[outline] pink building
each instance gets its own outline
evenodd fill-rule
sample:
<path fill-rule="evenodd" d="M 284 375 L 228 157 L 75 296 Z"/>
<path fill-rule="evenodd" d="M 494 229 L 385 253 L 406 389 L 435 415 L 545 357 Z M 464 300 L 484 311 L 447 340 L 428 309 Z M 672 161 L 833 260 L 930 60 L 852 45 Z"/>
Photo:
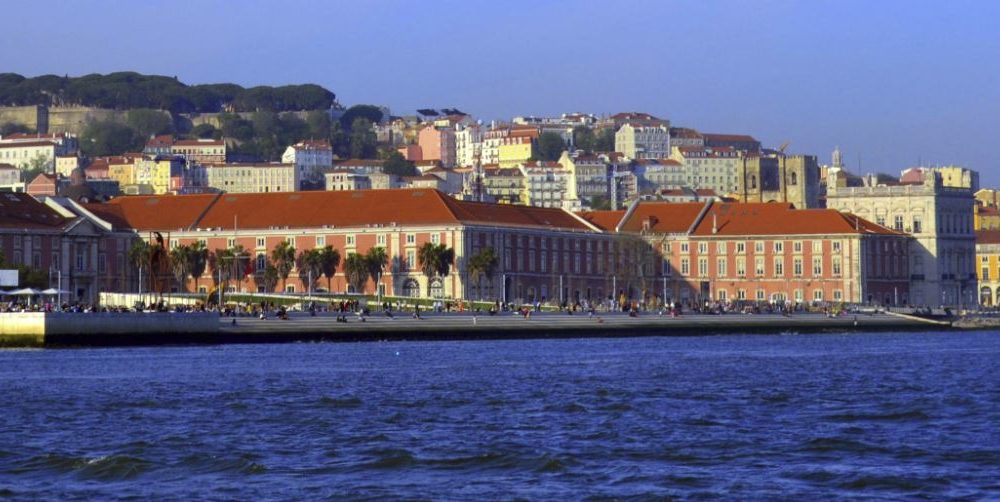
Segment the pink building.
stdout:
<path fill-rule="evenodd" d="M 426 161 L 431 160 L 439 160 L 444 167 L 449 168 L 456 166 L 456 153 L 455 132 L 453 128 L 449 127 L 437 127 L 433 125 L 428 125 L 421 129 L 418 135 L 418 144 L 422 152 L 422 160 Z"/>

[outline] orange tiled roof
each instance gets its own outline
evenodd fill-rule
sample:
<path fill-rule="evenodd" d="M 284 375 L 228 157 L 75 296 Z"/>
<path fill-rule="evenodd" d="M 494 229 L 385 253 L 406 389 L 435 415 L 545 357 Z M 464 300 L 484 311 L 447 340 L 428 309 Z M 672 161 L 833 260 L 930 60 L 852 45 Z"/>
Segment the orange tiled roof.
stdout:
<path fill-rule="evenodd" d="M 793 205 L 784 203 L 714 203 L 694 231 L 692 235 L 804 235 L 827 234 L 854 234 L 858 233 L 871 234 L 904 235 L 848 213 L 843 213 L 833 209 L 794 209 Z"/>
<path fill-rule="evenodd" d="M 597 211 L 582 211 L 575 214 L 593 225 L 605 231 L 614 231 L 618 224 L 625 214 L 625 210 L 601 210 Z"/>
<path fill-rule="evenodd" d="M 371 225 L 453 225 L 458 223 L 558 228 L 582 231 L 591 231 L 587 226 L 561 209 L 542 208 L 458 201 L 434 189 L 391 189 L 387 190 L 286 192 L 229 194 L 137 196 L 118 197 L 106 204 L 89 204 L 88 209 L 118 226 L 140 230 L 162 230 L 208 228 L 231 230 L 236 226 L 241 229 L 306 228 L 335 227 L 359 227 Z"/>
<path fill-rule="evenodd" d="M 649 230 L 654 233 L 682 233 L 687 231 L 694 223 L 697 217 L 705 207 L 705 203 L 697 202 L 677 203 L 655 202 L 640 202 L 622 225 L 622 232 L 641 232 L 644 228 L 644 222 L 649 221 L 650 225 Z"/>

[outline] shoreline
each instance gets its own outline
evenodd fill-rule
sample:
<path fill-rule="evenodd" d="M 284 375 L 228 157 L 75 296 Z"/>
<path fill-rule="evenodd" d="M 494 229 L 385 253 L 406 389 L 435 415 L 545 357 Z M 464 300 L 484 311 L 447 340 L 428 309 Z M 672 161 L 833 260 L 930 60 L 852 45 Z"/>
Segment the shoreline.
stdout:
<path fill-rule="evenodd" d="M 214 313 L 175 313 L 117 314 L 149 322 L 151 327 L 82 332 L 78 318 L 95 314 L 54 314 L 56 319 L 74 327 L 22 336 L 6 333 L 0 335 L 0 347 L 33 347 L 56 348 L 89 347 L 246 344 L 267 343 L 453 340 L 677 336 L 744 334 L 790 334 L 911 331 L 962 331 L 949 323 L 896 314 L 850 314 L 830 318 L 822 314 L 802 313 L 786 317 L 776 314 L 683 315 L 676 318 L 649 313 L 631 317 L 626 314 L 605 312 L 598 314 L 534 313 L 528 318 L 507 312 L 491 316 L 471 313 L 425 313 L 418 320 L 408 313 L 397 313 L 392 318 L 382 315 L 368 316 L 364 322 L 354 313 L 346 314 L 347 322 L 337 322 L 338 313 L 328 312 L 313 316 L 303 312 L 293 312 L 286 321 L 272 317 L 262 320 L 251 316 L 221 317 Z M 177 319 L 192 315 L 201 318 L 198 328 L 180 332 L 161 328 L 177 325 Z"/>

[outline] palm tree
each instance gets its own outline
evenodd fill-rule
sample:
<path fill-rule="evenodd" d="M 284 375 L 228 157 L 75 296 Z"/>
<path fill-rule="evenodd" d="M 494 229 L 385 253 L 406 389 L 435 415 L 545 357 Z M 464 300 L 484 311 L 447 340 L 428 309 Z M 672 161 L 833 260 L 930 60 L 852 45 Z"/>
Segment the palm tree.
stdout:
<path fill-rule="evenodd" d="M 354 289 L 358 293 L 363 293 L 369 274 L 367 261 L 364 256 L 356 253 L 350 253 L 345 260 L 344 265 L 344 272 L 348 282 Z"/>
<path fill-rule="evenodd" d="M 319 249 L 310 249 L 301 252 L 298 256 L 297 263 L 297 267 L 300 271 L 300 279 L 303 285 L 306 290 L 311 290 L 313 283 L 321 276 L 323 269 L 323 251 Z"/>
<path fill-rule="evenodd" d="M 327 291 L 332 293 L 332 279 L 335 275 L 338 267 L 340 266 L 341 257 L 338 251 L 331 246 L 329 244 L 321 250 L 322 261 L 322 272 L 328 281 L 328 286 Z"/>
<path fill-rule="evenodd" d="M 141 285 L 141 276 L 144 270 L 148 271 L 150 266 L 151 252 L 151 247 L 145 240 L 137 239 L 132 245 L 128 253 L 129 261 L 138 271 L 139 280 Z"/>
<path fill-rule="evenodd" d="M 418 249 L 417 255 L 422 273 L 428 278 L 428 297 L 431 297 L 431 285 L 435 277 L 445 278 L 449 273 L 455 257 L 453 249 L 448 247 L 444 244 L 435 244 L 428 242 Z"/>
<path fill-rule="evenodd" d="M 212 280 L 217 282 L 217 286 L 221 288 L 229 281 L 232 276 L 233 268 L 232 264 L 234 256 L 231 249 L 215 249 L 210 255 L 208 259 L 208 264 L 212 271 Z"/>
<path fill-rule="evenodd" d="M 274 265 L 268 262 L 265 267 L 262 279 L 264 288 L 266 292 L 273 292 L 278 282 L 279 276 L 278 271 Z"/>
<path fill-rule="evenodd" d="M 368 250 L 365 257 L 368 268 L 368 273 L 375 285 L 376 291 L 378 291 L 378 282 L 389 260 L 385 248 L 381 247 L 373 247 Z"/>
<path fill-rule="evenodd" d="M 284 290 L 287 278 L 294 266 L 295 258 L 295 248 L 287 241 L 282 241 L 276 245 L 271 254 L 272 261 L 282 281 L 282 290 Z"/>
<path fill-rule="evenodd" d="M 421 272 L 427 277 L 428 297 L 431 297 L 430 290 L 432 281 L 440 267 L 439 262 L 440 258 L 437 246 L 431 242 L 427 242 L 417 250 L 417 256 Z"/>
<path fill-rule="evenodd" d="M 189 246 L 185 245 L 180 245 L 169 251 L 169 257 L 172 271 L 181 291 L 186 293 L 186 280 L 191 270 L 191 250 Z"/>
<path fill-rule="evenodd" d="M 204 243 L 198 241 L 188 246 L 190 269 L 190 273 L 194 280 L 195 291 L 198 291 L 198 281 L 204 273 L 207 267 L 208 261 L 208 251 Z"/>
<path fill-rule="evenodd" d="M 485 276 L 490 279 L 491 290 L 492 288 L 492 279 L 499 262 L 498 258 L 493 248 L 484 248 L 469 258 L 468 271 L 470 279 L 474 280 L 477 284 L 477 289 L 479 292 L 479 299 L 483 298 L 481 286 L 482 277 Z"/>

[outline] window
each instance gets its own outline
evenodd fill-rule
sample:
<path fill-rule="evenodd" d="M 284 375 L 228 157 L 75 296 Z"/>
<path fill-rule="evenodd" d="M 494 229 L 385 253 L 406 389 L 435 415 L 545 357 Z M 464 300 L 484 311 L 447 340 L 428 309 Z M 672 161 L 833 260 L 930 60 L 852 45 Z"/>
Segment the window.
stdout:
<path fill-rule="evenodd" d="M 894 229 L 898 231 L 903 231 L 904 229 L 904 218 L 902 214 L 897 214 L 894 218 Z"/>
<path fill-rule="evenodd" d="M 745 277 L 746 273 L 746 259 L 743 257 L 736 257 L 736 272 L 737 276 L 741 277 Z"/>
<path fill-rule="evenodd" d="M 386 246 L 386 240 L 387 242 L 386 235 L 384 234 L 378 234 L 376 238 L 377 245 L 382 247 Z"/>
<path fill-rule="evenodd" d="M 198 239 L 198 243 L 204 248 L 207 248 L 207 239 L 201 238 L 203 239 Z"/>
<path fill-rule="evenodd" d="M 797 277 L 802 275 L 803 264 L 801 258 L 793 258 L 793 275 Z"/>
<path fill-rule="evenodd" d="M 744 289 L 738 289 L 737 292 L 736 298 L 739 300 L 746 300 L 747 296 L 746 295 L 746 290 Z"/>
<path fill-rule="evenodd" d="M 726 290 L 721 289 L 717 291 L 717 297 L 719 301 L 721 301 L 725 302 L 727 299 L 727 294 Z"/>
<path fill-rule="evenodd" d="M 440 234 L 438 233 L 431 233 L 430 235 L 430 239 L 431 243 L 435 244 L 439 244 L 440 242 Z"/>
<path fill-rule="evenodd" d="M 257 253 L 256 258 L 255 270 L 263 272 L 265 270 L 267 265 L 266 256 L 264 253 Z"/>
<path fill-rule="evenodd" d="M 837 253 L 841 252 L 841 242 L 839 241 L 833 241 L 832 244 L 832 251 L 833 253 Z"/>
<path fill-rule="evenodd" d="M 801 289 L 797 289 L 793 291 L 794 295 L 794 300 L 799 303 L 801 303 L 802 302 L 804 297 L 803 292 Z"/>
<path fill-rule="evenodd" d="M 263 237 L 257 237 L 256 240 L 256 247 L 259 248 L 266 248 L 266 239 Z"/>
<path fill-rule="evenodd" d="M 765 292 L 763 289 L 758 289 L 756 292 L 756 300 L 759 301 L 763 301 L 766 299 Z"/>
<path fill-rule="evenodd" d="M 876 223 L 881 226 L 885 226 L 886 224 L 886 220 L 884 215 L 877 215 L 876 218 Z"/>
<path fill-rule="evenodd" d="M 764 251 L 764 242 L 762 241 L 756 241 L 754 245 L 754 252 L 758 254 L 763 253 Z"/>
<path fill-rule="evenodd" d="M 406 233 L 406 243 L 407 245 L 411 245 L 415 244 L 416 240 L 416 236 L 412 233 L 408 233 L 407 235 Z"/>
<path fill-rule="evenodd" d="M 838 290 L 834 290 L 832 296 L 833 296 L 833 300 L 838 302 L 842 300 L 843 296 L 841 290 L 837 289 Z"/>
<path fill-rule="evenodd" d="M 346 236 L 346 245 L 349 246 L 355 246 L 355 235 L 351 234 L 350 234 Z"/>
<path fill-rule="evenodd" d="M 744 254 L 745 252 L 745 243 L 743 242 L 737 242 L 736 245 L 736 250 L 737 254 Z"/>
<path fill-rule="evenodd" d="M 295 292 L 295 288 L 294 284 L 288 284 L 287 286 L 286 284 L 285 292 L 289 293 L 293 293 Z"/>
<path fill-rule="evenodd" d="M 178 239 L 170 239 L 170 241 L 169 245 L 170 249 L 174 249 L 178 247 L 179 246 L 179 242 Z"/>
<path fill-rule="evenodd" d="M 823 301 L 823 291 L 820 289 L 816 289 L 815 291 L 814 289 L 813 300 L 816 301 Z"/>
<path fill-rule="evenodd" d="M 812 241 L 812 253 L 814 254 L 818 254 L 822 253 L 822 241 L 817 240 L 813 240 L 815 241 Z"/>
<path fill-rule="evenodd" d="M 706 242 L 700 242 L 698 245 L 698 250 L 699 254 L 707 254 L 708 252 L 708 243 Z"/>
<path fill-rule="evenodd" d="M 793 244 L 793 252 L 796 253 L 801 253 L 802 251 L 802 242 L 800 241 L 794 241 Z"/>
<path fill-rule="evenodd" d="M 920 216 L 915 216 L 913 217 L 912 228 L 912 232 L 915 233 L 921 233 L 922 229 L 922 220 Z"/>
<path fill-rule="evenodd" d="M 688 253 L 689 251 L 689 243 L 685 242 L 681 243 L 681 252 L 684 253 Z"/>
<path fill-rule="evenodd" d="M 822 262 L 822 257 L 820 256 L 813 257 L 812 270 L 813 276 L 821 276 L 823 271 Z"/>
<path fill-rule="evenodd" d="M 774 244 L 774 252 L 777 253 L 783 253 L 783 242 L 781 241 L 775 241 Z"/>
<path fill-rule="evenodd" d="M 784 274 L 783 268 L 784 262 L 783 258 L 774 258 L 774 276 L 783 276 Z"/>
<path fill-rule="evenodd" d="M 406 253 L 406 261 L 405 265 L 407 270 L 413 270 L 416 266 L 416 252 L 413 250 L 407 250 Z M 509 255 L 507 257 L 509 260 Z M 509 266 L 509 263 L 506 265 Z"/>
<path fill-rule="evenodd" d="M 324 247 L 326 244 L 326 236 L 317 236 L 315 240 L 315 243 L 316 247 Z"/>
<path fill-rule="evenodd" d="M 835 277 L 839 277 L 842 272 L 842 266 L 841 257 L 832 257 L 832 272 Z"/>
<path fill-rule="evenodd" d="M 707 258 L 698 258 L 698 273 L 700 277 L 706 277 L 708 274 L 708 262 Z"/>
<path fill-rule="evenodd" d="M 227 241 L 227 248 L 231 249 L 236 247 L 236 239 L 234 238 L 228 238 Z"/>
<path fill-rule="evenodd" d="M 726 242 L 718 242 L 717 245 L 717 253 L 722 254 L 728 253 L 727 252 L 727 247 Z"/>
<path fill-rule="evenodd" d="M 717 277 L 725 277 L 727 274 L 727 258 L 723 257 L 719 257 L 717 260 Z"/>
<path fill-rule="evenodd" d="M 761 277 L 765 275 L 764 257 L 755 257 L 755 274 L 757 277 Z"/>
<path fill-rule="evenodd" d="M 689 269 L 690 265 L 689 260 L 688 258 L 682 258 L 681 261 L 681 269 L 680 271 L 681 275 L 685 276 L 689 275 Z"/>

